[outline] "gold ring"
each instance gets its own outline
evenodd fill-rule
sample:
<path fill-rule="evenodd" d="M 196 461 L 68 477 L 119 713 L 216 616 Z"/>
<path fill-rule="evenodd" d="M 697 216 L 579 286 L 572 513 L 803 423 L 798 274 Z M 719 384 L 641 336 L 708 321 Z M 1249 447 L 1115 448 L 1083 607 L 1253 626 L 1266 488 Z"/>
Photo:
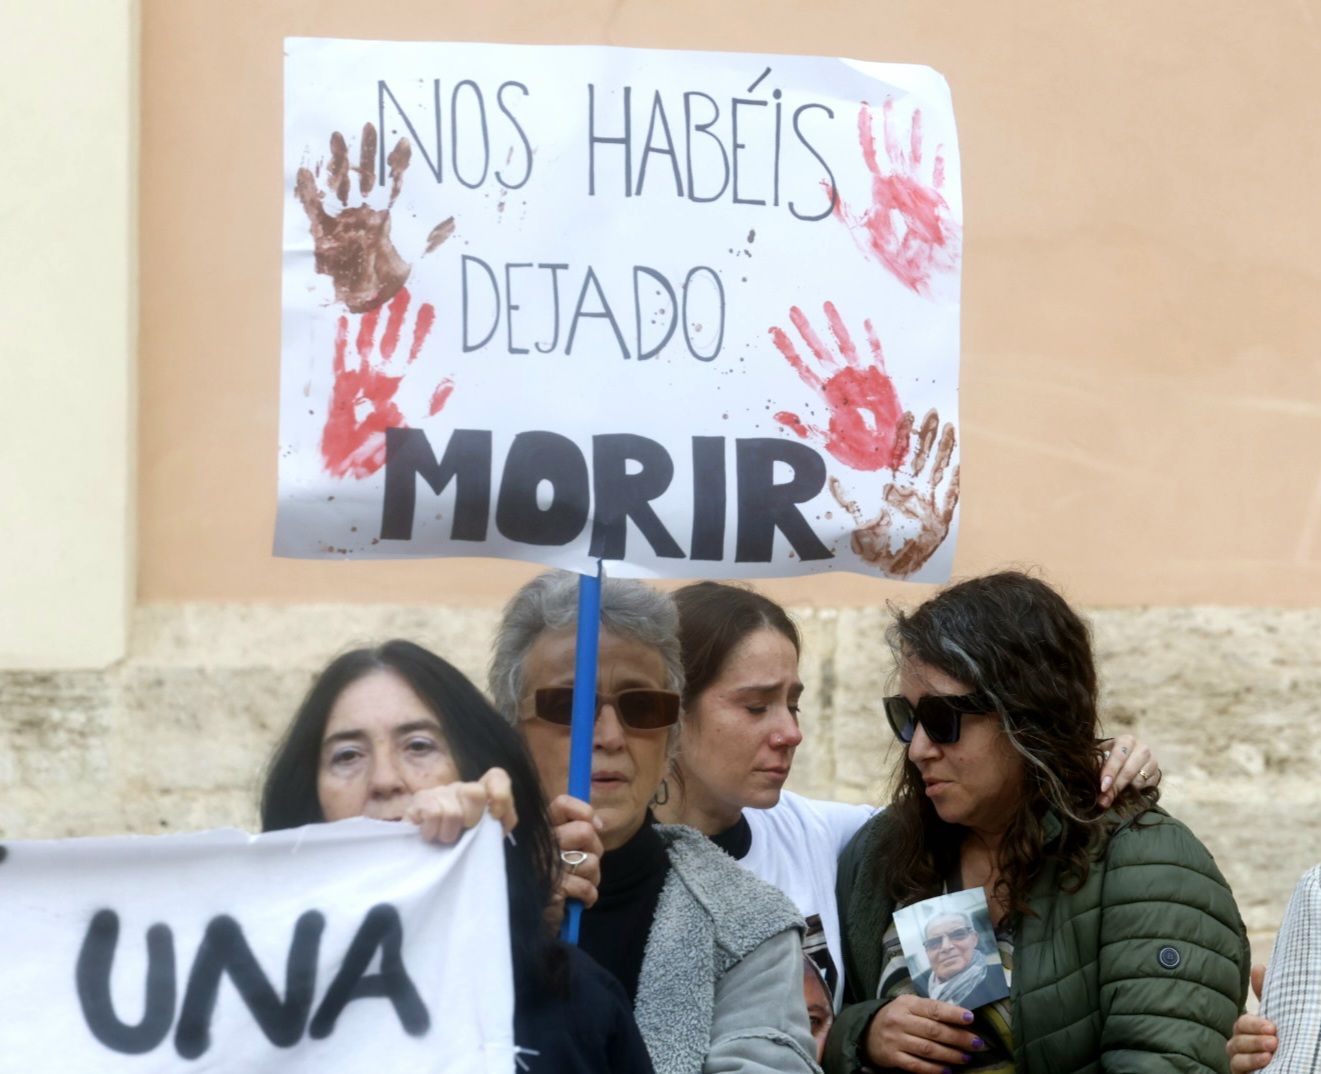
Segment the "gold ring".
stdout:
<path fill-rule="evenodd" d="M 1143 769 L 1140 769 L 1138 775 L 1145 781 L 1149 779 L 1149 776 L 1144 767 Z"/>

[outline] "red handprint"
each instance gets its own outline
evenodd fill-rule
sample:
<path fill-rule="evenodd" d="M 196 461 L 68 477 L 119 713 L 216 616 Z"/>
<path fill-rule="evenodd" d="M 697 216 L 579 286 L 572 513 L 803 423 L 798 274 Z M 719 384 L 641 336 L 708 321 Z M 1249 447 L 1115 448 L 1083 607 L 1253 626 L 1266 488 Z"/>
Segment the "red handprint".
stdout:
<path fill-rule="evenodd" d="M 774 418 L 806 440 L 811 435 L 823 441 L 824 448 L 839 461 L 857 470 L 874 471 L 887 466 L 894 468 L 895 432 L 902 410 L 892 380 L 886 375 L 882 348 L 871 321 L 864 321 L 873 361 L 865 366 L 834 304 L 827 300 L 822 308 L 838 349 L 844 360 L 844 366 L 827 348 L 798 307 L 791 307 L 789 318 L 827 376 L 826 380 L 806 363 L 785 331 L 775 326 L 770 331 L 776 347 L 807 385 L 819 393 L 830 414 L 827 430 L 805 425 L 796 413 L 779 411 Z"/>
<path fill-rule="evenodd" d="M 890 170 L 882 171 L 874 138 L 871 109 L 864 103 L 860 109 L 858 123 L 861 154 L 872 177 L 872 206 L 859 218 L 841 199 L 835 213 L 850 230 L 862 251 L 880 261 L 897 279 L 918 294 L 928 294 L 933 272 L 952 270 L 958 263 L 961 252 L 961 233 L 941 192 L 945 181 L 945 162 L 938 146 L 933 162 L 930 181 L 925 181 L 920 174 L 923 158 L 922 117 L 920 109 L 913 113 L 906 152 L 892 128 L 893 101 L 887 100 L 882 107 L 884 148 Z"/>
<path fill-rule="evenodd" d="M 953 457 L 957 437 L 952 425 L 946 422 L 937 447 L 936 434 L 940 426 L 938 414 L 932 409 L 926 416 L 913 444 L 914 416 L 906 411 L 895 439 L 893 478 L 883 489 L 881 512 L 868 522 L 858 504 L 847 496 L 841 483 L 833 476 L 828 484 L 835 498 L 850 514 L 857 525 L 851 539 L 852 550 L 864 561 L 878 565 L 886 574 L 905 579 L 925 564 L 948 535 L 960 494 L 959 466 L 954 464 L 942 501 L 937 503 L 939 490 Z M 890 545 L 894 516 L 900 516 L 916 527 L 917 533 L 892 550 Z M 912 461 L 905 474 L 899 472 L 912 445 Z M 923 488 L 920 478 L 930 462 L 930 469 Z"/>
<path fill-rule="evenodd" d="M 411 343 L 403 371 L 390 372 L 411 298 L 408 288 L 400 288 L 388 305 L 386 325 L 377 349 L 376 332 L 381 312 L 379 307 L 358 318 L 355 346 L 358 359 L 355 369 L 346 367 L 351 318 L 346 314 L 338 317 L 333 364 L 334 378 L 328 412 L 321 440 L 323 467 L 332 476 L 362 479 L 378 471 L 385 462 L 385 430 L 408 425 L 394 398 L 405 375 L 417 358 L 435 320 L 435 309 L 429 302 L 419 305 L 414 319 Z M 445 377 L 431 395 L 429 411 L 432 416 L 443 407 L 453 389 L 452 381 Z M 376 348 L 379 360 L 372 353 Z"/>

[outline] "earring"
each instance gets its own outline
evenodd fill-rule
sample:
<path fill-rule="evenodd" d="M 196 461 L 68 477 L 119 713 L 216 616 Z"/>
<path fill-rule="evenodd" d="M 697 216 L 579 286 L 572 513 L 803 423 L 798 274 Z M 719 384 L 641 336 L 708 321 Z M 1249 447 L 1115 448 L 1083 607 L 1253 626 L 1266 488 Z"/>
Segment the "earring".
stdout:
<path fill-rule="evenodd" d="M 669 788 L 667 779 L 662 779 L 658 788 L 650 803 L 653 806 L 661 806 L 667 804 L 669 800 Z"/>

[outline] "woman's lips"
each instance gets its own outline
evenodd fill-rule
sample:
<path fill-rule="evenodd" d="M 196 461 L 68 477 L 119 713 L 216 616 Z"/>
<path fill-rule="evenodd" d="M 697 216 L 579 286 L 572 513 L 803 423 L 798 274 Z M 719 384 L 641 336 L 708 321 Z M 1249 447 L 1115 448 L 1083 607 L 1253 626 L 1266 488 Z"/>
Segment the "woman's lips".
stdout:
<path fill-rule="evenodd" d="M 941 792 L 943 788 L 949 785 L 949 781 L 937 779 L 928 778 L 924 780 L 926 795 L 930 797 Z"/>
<path fill-rule="evenodd" d="M 769 766 L 757 769 L 760 773 L 782 780 L 788 777 L 790 769 L 786 766 Z"/>
<path fill-rule="evenodd" d="M 604 786 L 627 783 L 628 779 L 624 774 L 616 771 L 602 771 L 592 773 L 592 784 Z"/>

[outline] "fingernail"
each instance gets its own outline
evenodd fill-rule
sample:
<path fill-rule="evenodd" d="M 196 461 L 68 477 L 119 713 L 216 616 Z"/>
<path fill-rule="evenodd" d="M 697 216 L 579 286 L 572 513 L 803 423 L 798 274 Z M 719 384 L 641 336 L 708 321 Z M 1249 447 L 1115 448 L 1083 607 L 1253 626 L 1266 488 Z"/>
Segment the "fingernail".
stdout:
<path fill-rule="evenodd" d="M 604 826 L 604 820 L 598 816 L 594 816 L 592 821 L 593 825 L 598 831 L 603 830 Z"/>
<path fill-rule="evenodd" d="M 979 1037 L 974 1037 L 973 1042 L 973 1047 L 976 1049 L 984 1049 L 986 1046 L 985 1042 Z"/>
<path fill-rule="evenodd" d="M 971 1023 L 974 1019 L 974 1014 L 970 1011 L 964 1011 L 962 1015 L 962 1020 L 966 1023 Z"/>
<path fill-rule="evenodd" d="M 1107 774 L 1102 778 L 1101 789 L 1103 793 L 1109 789 L 1113 782 L 1113 777 Z"/>

